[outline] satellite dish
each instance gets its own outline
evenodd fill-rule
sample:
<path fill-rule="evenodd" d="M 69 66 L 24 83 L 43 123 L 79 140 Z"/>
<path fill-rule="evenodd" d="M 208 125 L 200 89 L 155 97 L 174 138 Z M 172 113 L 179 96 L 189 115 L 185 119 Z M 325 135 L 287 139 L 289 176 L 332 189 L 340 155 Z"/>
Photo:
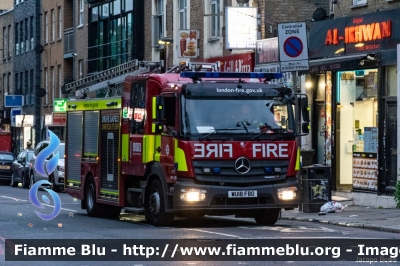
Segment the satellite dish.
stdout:
<path fill-rule="evenodd" d="M 71 76 L 66 76 L 64 79 L 64 84 L 66 84 L 70 83 L 74 81 L 74 78 Z"/>
<path fill-rule="evenodd" d="M 317 8 L 314 12 L 312 17 L 314 21 L 320 21 L 324 20 L 328 18 L 327 15 L 326 11 L 322 8 Z"/>
<path fill-rule="evenodd" d="M 41 54 L 44 50 L 44 47 L 41 45 L 39 44 L 35 46 L 34 49 L 37 54 Z"/>

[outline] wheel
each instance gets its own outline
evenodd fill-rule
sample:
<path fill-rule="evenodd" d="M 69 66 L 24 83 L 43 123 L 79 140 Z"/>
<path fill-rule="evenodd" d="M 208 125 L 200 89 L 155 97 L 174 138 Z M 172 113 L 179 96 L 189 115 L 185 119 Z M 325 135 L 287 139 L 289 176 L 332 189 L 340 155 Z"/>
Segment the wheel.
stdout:
<path fill-rule="evenodd" d="M 29 183 L 29 189 L 33 187 L 31 186 L 33 186 L 35 182 L 33 173 L 30 174 Z"/>
<path fill-rule="evenodd" d="M 24 188 L 28 188 L 30 184 L 29 185 L 29 181 L 28 183 L 26 179 L 25 173 L 22 173 L 21 177 L 22 175 L 22 187 Z"/>
<path fill-rule="evenodd" d="M 269 225 L 267 226 L 273 225 L 277 222 L 280 217 L 281 209 L 279 208 L 275 208 L 277 209 L 269 209 L 255 212 L 255 216 L 254 217 L 257 224 L 262 225 Z"/>
<path fill-rule="evenodd" d="M 165 210 L 164 191 L 161 182 L 158 180 L 154 180 L 151 185 L 148 200 L 148 205 L 146 208 L 146 217 L 153 225 L 157 226 L 166 225 L 170 223 L 174 220 L 174 213 L 166 213 Z"/>
<path fill-rule="evenodd" d="M 55 186 L 54 175 L 52 175 L 54 174 L 50 175 L 50 179 L 51 187 L 50 187 L 53 191 L 58 192 L 60 191 L 60 186 L 59 188 L 56 184 Z"/>
<path fill-rule="evenodd" d="M 96 217 L 100 216 L 101 212 L 101 204 L 100 204 L 96 202 L 96 192 L 94 179 L 91 175 L 88 179 L 85 190 L 85 196 L 86 208 L 88 215 L 92 217 Z"/>
<path fill-rule="evenodd" d="M 17 187 L 18 183 L 15 181 L 14 172 L 13 172 L 11 177 L 11 181 L 10 185 L 13 187 Z"/>

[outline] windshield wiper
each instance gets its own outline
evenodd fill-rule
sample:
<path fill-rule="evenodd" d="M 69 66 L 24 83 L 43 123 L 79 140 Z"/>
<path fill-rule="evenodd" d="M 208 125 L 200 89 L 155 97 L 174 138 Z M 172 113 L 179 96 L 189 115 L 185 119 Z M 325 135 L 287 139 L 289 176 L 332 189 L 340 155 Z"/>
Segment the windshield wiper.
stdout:
<path fill-rule="evenodd" d="M 248 130 L 247 126 L 248 126 L 252 125 L 247 121 L 240 121 L 238 122 L 237 122 L 236 126 L 239 127 L 241 126 L 239 125 L 243 125 L 243 127 L 248 135 Z"/>
<path fill-rule="evenodd" d="M 222 128 L 220 129 L 214 129 L 214 131 L 204 136 L 199 138 L 200 142 L 201 141 L 206 138 L 215 133 L 219 131 L 224 131 L 222 130 L 230 131 L 237 130 L 241 130 L 243 129 L 229 128 Z"/>
<path fill-rule="evenodd" d="M 251 139 L 251 140 L 255 139 L 264 134 L 277 134 L 275 133 L 281 134 L 285 134 L 289 132 L 285 129 L 281 128 L 273 128 L 266 124 L 265 123 L 266 127 L 264 129 L 260 129 L 263 130 L 258 134 L 252 138 Z"/>

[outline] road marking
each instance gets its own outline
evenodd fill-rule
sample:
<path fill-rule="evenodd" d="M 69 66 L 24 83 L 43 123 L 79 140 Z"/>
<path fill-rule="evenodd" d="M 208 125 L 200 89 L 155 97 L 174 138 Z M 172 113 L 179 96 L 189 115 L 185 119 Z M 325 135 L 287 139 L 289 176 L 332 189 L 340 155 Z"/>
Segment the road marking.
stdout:
<path fill-rule="evenodd" d="M 240 238 L 239 236 L 228 234 L 220 233 L 209 231 L 197 229 L 186 229 L 184 230 L 189 230 L 201 232 L 206 233 L 215 234 L 219 235 L 232 237 L 236 238 Z"/>
<path fill-rule="evenodd" d="M 70 209 L 62 208 L 60 209 L 68 211 L 78 212 L 78 211 Z M 55 207 L 52 205 L 46 204 L 42 204 L 42 205 L 50 207 L 54 207 L 53 208 Z"/>
<path fill-rule="evenodd" d="M 337 230 L 335 230 L 323 227 L 316 227 L 296 226 L 287 227 L 275 226 L 271 227 L 269 226 L 261 226 L 257 227 L 239 227 L 245 229 L 265 230 L 277 231 L 287 233 L 299 233 L 304 232 L 302 233 L 319 232 L 337 232 Z"/>
<path fill-rule="evenodd" d="M 28 200 L 19 199 L 12 197 L 5 196 L 1 196 L 1 197 L 14 200 L 17 201 L 26 201 Z"/>

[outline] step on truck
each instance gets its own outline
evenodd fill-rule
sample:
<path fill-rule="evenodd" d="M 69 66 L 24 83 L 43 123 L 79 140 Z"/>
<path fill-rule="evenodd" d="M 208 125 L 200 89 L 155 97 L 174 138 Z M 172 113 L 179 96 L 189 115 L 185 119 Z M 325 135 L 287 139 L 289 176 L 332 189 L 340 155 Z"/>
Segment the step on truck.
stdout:
<path fill-rule="evenodd" d="M 105 216 L 118 217 L 121 211 L 144 213 L 147 221 L 156 226 L 170 224 L 176 216 L 193 218 L 208 215 L 231 215 L 254 218 L 259 225 L 274 225 L 280 217 L 281 209 L 292 209 L 299 206 L 299 183 L 296 176 L 300 166 L 299 136 L 309 134 L 309 111 L 307 95 L 295 94 L 293 90 L 280 84 L 269 84 L 270 80 L 282 77 L 282 73 L 239 73 L 219 72 L 219 62 L 213 64 L 207 63 L 192 63 L 180 64 L 166 73 L 148 72 L 134 72 L 120 80 L 120 95 L 102 98 L 86 98 L 67 101 L 66 149 L 65 168 L 66 173 L 65 192 L 81 200 L 82 208 L 87 210 L 88 216 Z M 85 95 L 84 90 L 91 91 L 90 85 L 85 88 L 85 82 L 76 81 L 76 86 L 70 86 L 69 90 L 77 95 Z M 90 83 L 98 87 L 98 83 Z"/>

